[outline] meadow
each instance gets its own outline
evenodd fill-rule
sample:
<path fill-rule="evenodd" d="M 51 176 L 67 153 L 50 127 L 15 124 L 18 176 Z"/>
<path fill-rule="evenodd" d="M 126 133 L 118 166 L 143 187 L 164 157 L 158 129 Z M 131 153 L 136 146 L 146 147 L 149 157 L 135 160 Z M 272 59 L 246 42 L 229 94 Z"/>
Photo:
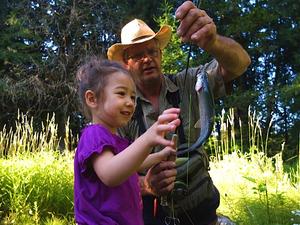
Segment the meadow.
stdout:
<path fill-rule="evenodd" d="M 268 147 L 268 137 L 263 137 L 260 127 L 259 117 L 249 111 L 248 137 L 249 149 L 243 149 L 239 144 L 243 140 L 241 127 L 234 127 L 233 111 L 231 109 L 228 113 L 224 113 L 221 118 L 221 138 L 214 133 L 205 147 L 211 152 L 211 169 L 210 173 L 214 182 L 221 192 L 221 204 L 217 212 L 228 216 L 240 225 L 300 225 L 300 165 L 299 155 L 294 158 L 292 163 L 286 164 L 282 158 L 282 154 L 285 149 L 284 143 L 278 147 L 278 153 L 271 157 L 267 157 Z M 66 136 L 65 140 L 59 140 L 54 116 L 48 118 L 47 122 L 41 125 L 41 131 L 35 131 L 33 118 L 28 118 L 24 115 L 20 115 L 17 121 L 15 130 L 5 127 L 0 131 L 0 224 L 33 225 L 31 224 L 57 225 L 74 224 L 73 201 L 73 165 L 74 149 L 67 146 L 74 146 L 78 138 L 72 135 L 67 122 L 66 127 Z M 66 148 L 62 150 L 59 141 L 63 141 Z"/>

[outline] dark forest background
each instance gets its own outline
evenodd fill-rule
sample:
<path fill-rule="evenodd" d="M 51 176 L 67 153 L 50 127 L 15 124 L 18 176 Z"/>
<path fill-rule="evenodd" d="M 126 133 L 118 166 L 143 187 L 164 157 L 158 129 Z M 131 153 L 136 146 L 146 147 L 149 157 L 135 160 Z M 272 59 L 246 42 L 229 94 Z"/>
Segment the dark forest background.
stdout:
<path fill-rule="evenodd" d="M 37 122 L 46 120 L 48 114 L 54 112 L 61 136 L 65 135 L 65 124 L 69 118 L 73 134 L 78 134 L 82 121 L 79 111 L 74 80 L 76 70 L 84 58 L 89 55 L 101 55 L 105 57 L 108 47 L 115 43 L 120 41 L 120 29 L 133 18 L 140 18 L 146 22 L 157 32 L 161 23 L 167 23 L 174 27 L 174 34 L 171 43 L 164 53 L 164 71 L 169 74 L 185 68 L 189 46 L 181 43 L 176 36 L 175 31 L 177 23 L 174 19 L 175 9 L 183 2 L 174 0 L 166 1 L 131 0 L 125 1 L 105 0 L 0 0 L 0 127 L 13 128 L 20 112 L 35 117 Z M 200 7 L 206 10 L 216 23 L 219 34 L 231 37 L 240 43 L 248 52 L 251 57 L 252 62 L 245 74 L 232 83 L 232 94 L 226 98 L 217 101 L 217 111 L 219 115 L 223 109 L 235 108 L 236 122 L 240 117 L 244 128 L 244 138 L 248 137 L 247 133 L 248 115 L 249 109 L 258 115 L 262 124 L 262 133 L 268 136 L 270 154 L 274 154 L 284 142 L 285 144 L 284 159 L 289 159 L 297 154 L 299 148 L 300 118 L 300 49 L 300 5 L 298 0 L 288 0 L 284 1 L 274 0 L 212 0 L 202 1 Z M 191 65 L 207 62 L 212 57 L 193 47 Z"/>

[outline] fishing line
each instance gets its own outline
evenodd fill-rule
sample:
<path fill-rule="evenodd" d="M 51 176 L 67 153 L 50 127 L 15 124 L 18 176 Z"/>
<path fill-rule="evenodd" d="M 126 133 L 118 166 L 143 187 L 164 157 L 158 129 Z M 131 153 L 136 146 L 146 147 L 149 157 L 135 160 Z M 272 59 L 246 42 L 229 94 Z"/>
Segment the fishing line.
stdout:
<path fill-rule="evenodd" d="M 191 122 L 191 102 L 192 96 L 190 91 L 188 103 L 189 106 L 188 109 L 188 119 L 189 123 L 188 132 L 188 147 L 190 147 L 191 129 L 192 129 Z M 189 67 L 190 63 L 190 61 L 192 50 L 192 44 L 190 43 L 189 42 L 188 49 L 189 47 L 188 52 L 187 61 L 185 71 L 184 83 L 183 87 L 185 87 L 186 83 L 186 80 Z M 186 184 L 188 188 L 189 185 L 189 178 L 188 174 L 189 170 L 189 159 L 187 163 L 186 180 Z M 198 9 L 200 8 L 201 0 L 197 0 L 195 3 L 195 5 Z M 188 91 L 192 89 L 191 85 L 193 84 L 190 82 Z M 189 158 L 189 153 L 188 151 L 187 157 Z"/>
<path fill-rule="evenodd" d="M 166 217 L 165 218 L 165 225 L 169 225 L 173 224 L 174 225 L 178 225 L 180 224 L 180 220 L 177 218 L 176 218 L 174 206 L 174 200 L 172 196 L 171 198 L 171 215 Z M 192 50 L 192 45 L 190 42 L 188 45 L 188 53 L 185 71 L 184 79 L 184 83 L 183 88 L 185 88 L 187 75 L 190 63 L 191 54 Z M 188 106 L 189 104 L 188 111 L 188 119 L 189 123 L 188 134 L 188 148 L 190 144 L 191 130 L 191 96 L 191 91 L 189 94 Z M 189 178 L 188 174 L 189 168 L 189 159 L 187 163 L 186 178 L 186 184 L 188 189 L 189 183 L 188 178 Z M 202 0 L 197 0 L 195 5 L 198 9 L 200 7 L 201 1 Z M 190 86 L 188 90 L 191 90 L 191 81 L 189 85 Z M 190 221 L 191 219 L 188 214 L 187 215 Z M 187 157 L 189 158 L 189 151 Z M 186 211 L 185 214 L 187 214 Z M 193 225 L 193 223 L 191 220 L 192 223 Z"/>
<path fill-rule="evenodd" d="M 166 216 L 164 221 L 165 225 L 178 225 L 180 224 L 180 220 L 177 218 L 176 218 L 174 206 L 174 201 L 173 197 L 170 198 L 171 202 L 171 206 L 170 210 L 171 210 L 170 214 L 172 214 L 170 216 Z M 185 71 L 184 77 L 184 81 L 183 88 L 185 88 L 187 75 L 190 63 L 190 61 L 192 50 L 192 45 L 190 42 L 188 45 L 188 53 Z M 189 125 L 188 132 L 188 148 L 190 144 L 191 130 L 191 98 L 192 96 L 190 91 L 189 95 L 188 106 L 189 104 L 188 111 L 188 117 Z M 188 174 L 189 168 L 189 160 L 188 161 L 187 163 L 186 180 L 187 189 L 189 185 L 188 177 L 189 178 Z M 199 8 L 201 3 L 201 0 L 197 0 L 195 4 L 196 7 Z M 167 201 L 162 195 L 162 200 L 164 200 L 160 202 L 163 203 L 167 202 Z M 191 88 L 192 83 L 190 82 L 189 86 L 190 86 L 188 90 L 191 90 L 192 86 Z M 189 151 L 187 157 L 189 158 Z M 187 215 L 190 220 L 191 220 L 189 216 L 190 215 Z M 166 206 L 169 204 L 164 205 L 164 204 L 161 205 Z M 187 214 L 186 211 L 185 214 Z"/>
<path fill-rule="evenodd" d="M 184 79 L 184 83 L 183 87 L 185 88 L 187 75 L 190 63 L 190 61 L 192 50 L 192 45 L 190 42 L 188 45 L 188 53 L 186 65 Z M 190 135 L 191 127 L 191 91 L 189 95 L 188 106 L 189 104 L 188 117 L 189 125 L 188 132 L 189 130 L 188 137 L 188 148 L 190 145 L 190 141 L 191 133 Z M 201 0 L 197 0 L 195 3 L 195 6 L 198 8 L 200 8 Z M 191 82 L 188 90 L 191 90 Z M 189 158 L 189 154 L 188 152 L 188 156 Z"/>
<path fill-rule="evenodd" d="M 190 62 L 191 53 L 192 49 L 192 45 L 190 44 L 189 43 L 188 48 L 189 48 L 188 53 L 186 66 L 185 71 L 184 87 L 185 87 L 186 79 L 187 74 Z M 201 0 L 197 0 L 195 4 L 197 8 L 199 8 L 201 3 Z"/>

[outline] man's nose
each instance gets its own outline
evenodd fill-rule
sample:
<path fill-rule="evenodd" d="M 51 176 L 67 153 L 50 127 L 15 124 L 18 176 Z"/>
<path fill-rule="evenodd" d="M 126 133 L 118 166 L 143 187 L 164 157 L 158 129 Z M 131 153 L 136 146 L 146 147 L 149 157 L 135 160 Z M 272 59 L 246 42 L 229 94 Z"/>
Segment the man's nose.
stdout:
<path fill-rule="evenodd" d="M 146 61 L 151 61 L 152 59 L 152 57 L 150 53 L 146 52 L 145 51 L 141 59 L 143 61 L 148 60 Z"/>

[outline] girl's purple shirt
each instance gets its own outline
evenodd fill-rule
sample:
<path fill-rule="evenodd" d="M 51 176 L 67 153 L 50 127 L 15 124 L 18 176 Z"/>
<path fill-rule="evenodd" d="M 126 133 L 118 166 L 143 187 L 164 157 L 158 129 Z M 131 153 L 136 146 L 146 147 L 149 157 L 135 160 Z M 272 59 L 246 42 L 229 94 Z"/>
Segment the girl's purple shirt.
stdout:
<path fill-rule="evenodd" d="M 115 155 L 124 150 L 130 144 L 128 140 L 111 133 L 108 129 L 99 125 L 88 125 L 83 131 L 81 135 L 75 155 L 74 164 L 74 203 L 75 219 L 77 224 L 100 225 L 114 225 L 118 224 L 123 225 L 143 225 L 142 210 L 142 202 L 140 190 L 138 183 L 138 177 L 137 173 L 133 174 L 125 181 L 121 184 L 115 187 L 108 187 L 99 179 L 92 167 L 91 158 L 93 154 L 100 154 L 105 148 L 109 147 Z"/>

